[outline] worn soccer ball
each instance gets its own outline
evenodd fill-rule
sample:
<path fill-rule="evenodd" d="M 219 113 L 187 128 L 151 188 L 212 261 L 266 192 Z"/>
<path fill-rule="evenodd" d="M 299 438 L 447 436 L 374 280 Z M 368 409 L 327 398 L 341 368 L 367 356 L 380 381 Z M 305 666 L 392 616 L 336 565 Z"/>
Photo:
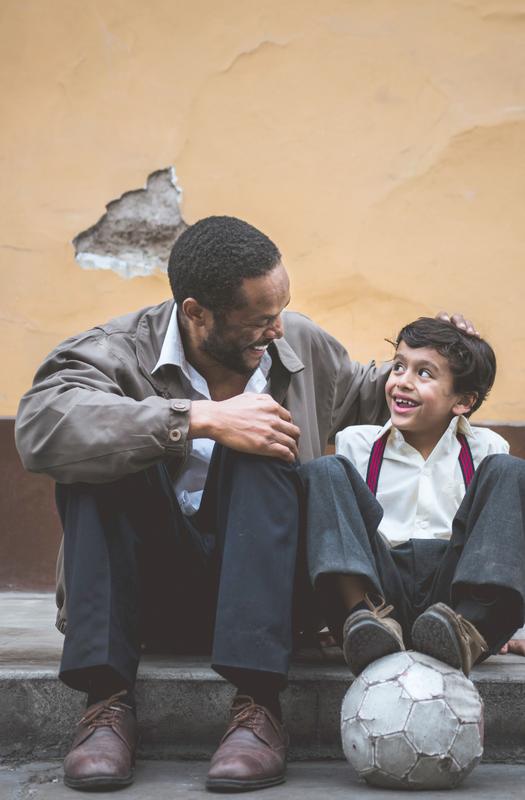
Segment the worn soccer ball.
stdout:
<path fill-rule="evenodd" d="M 483 752 L 483 704 L 475 685 L 459 671 L 427 655 L 409 651 L 386 656 L 370 664 L 352 684 L 343 701 L 341 716 L 342 743 L 346 757 L 359 775 L 372 785 L 390 788 L 430 789 L 456 787 L 471 771 L 480 760 Z"/>

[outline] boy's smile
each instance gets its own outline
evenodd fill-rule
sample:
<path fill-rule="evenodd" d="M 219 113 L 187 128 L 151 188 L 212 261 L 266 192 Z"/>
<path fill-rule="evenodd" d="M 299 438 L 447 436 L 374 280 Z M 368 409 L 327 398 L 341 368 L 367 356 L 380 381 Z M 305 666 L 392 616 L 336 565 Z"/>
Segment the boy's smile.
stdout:
<path fill-rule="evenodd" d="M 398 345 L 391 372 L 385 387 L 386 397 L 391 415 L 392 424 L 402 432 L 406 441 L 420 451 L 423 456 L 427 457 L 448 426 L 453 416 L 467 413 L 474 401 L 474 396 L 466 397 L 454 391 L 454 378 L 447 359 L 431 347 L 411 348 L 402 340 Z"/>

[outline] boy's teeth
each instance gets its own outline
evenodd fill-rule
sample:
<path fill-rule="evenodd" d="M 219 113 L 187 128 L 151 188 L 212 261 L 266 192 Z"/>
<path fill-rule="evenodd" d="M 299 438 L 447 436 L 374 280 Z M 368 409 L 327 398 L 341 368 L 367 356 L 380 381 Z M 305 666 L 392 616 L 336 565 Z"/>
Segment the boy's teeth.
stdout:
<path fill-rule="evenodd" d="M 407 400 L 403 400 L 398 398 L 397 400 L 396 398 L 396 403 L 399 405 L 411 407 L 415 407 L 417 405 L 415 402 Z"/>

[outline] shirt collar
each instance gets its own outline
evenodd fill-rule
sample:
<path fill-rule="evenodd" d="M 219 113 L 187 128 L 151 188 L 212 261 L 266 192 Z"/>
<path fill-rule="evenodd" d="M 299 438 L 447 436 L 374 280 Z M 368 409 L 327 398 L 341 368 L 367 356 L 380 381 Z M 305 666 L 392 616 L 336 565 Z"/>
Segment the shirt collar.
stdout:
<path fill-rule="evenodd" d="M 177 306 L 175 302 L 173 308 L 158 360 L 152 371 L 152 375 L 163 366 L 170 364 L 179 367 L 183 373 L 192 385 L 199 384 L 205 379 L 188 362 L 186 358 L 177 318 Z M 261 359 L 259 366 L 250 379 L 246 387 L 258 392 L 263 391 L 272 361 L 268 351 L 265 351 Z"/>
<path fill-rule="evenodd" d="M 175 303 L 173 307 L 168 326 L 163 342 L 159 358 L 151 373 L 153 374 L 161 367 L 168 364 L 179 366 L 188 378 L 188 364 L 185 355 L 177 319 L 177 304 Z"/>
<path fill-rule="evenodd" d="M 474 435 L 472 428 L 467 418 L 462 415 L 459 416 L 455 415 L 450 422 L 448 427 L 440 439 L 440 443 L 446 440 L 455 440 L 459 432 L 469 437 L 473 437 Z M 406 443 L 402 432 L 393 426 L 390 418 L 380 430 L 374 440 L 374 442 L 382 438 L 388 432 L 392 431 L 392 436 L 389 437 L 390 440 L 400 444 Z"/>

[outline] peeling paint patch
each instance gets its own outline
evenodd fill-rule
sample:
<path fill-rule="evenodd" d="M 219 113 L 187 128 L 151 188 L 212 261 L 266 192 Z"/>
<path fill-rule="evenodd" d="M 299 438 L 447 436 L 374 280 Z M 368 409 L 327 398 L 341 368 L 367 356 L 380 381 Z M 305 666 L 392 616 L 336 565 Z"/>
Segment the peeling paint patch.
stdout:
<path fill-rule="evenodd" d="M 73 241 L 76 259 L 82 268 L 110 270 L 125 278 L 151 275 L 157 270 L 166 271 L 169 255 L 174 242 L 186 227 L 181 212 L 182 190 L 178 183 L 174 167 L 154 171 L 148 178 L 145 188 L 126 192 L 118 199 L 110 202 L 106 207 L 106 212 L 96 224 L 77 235 Z"/>

